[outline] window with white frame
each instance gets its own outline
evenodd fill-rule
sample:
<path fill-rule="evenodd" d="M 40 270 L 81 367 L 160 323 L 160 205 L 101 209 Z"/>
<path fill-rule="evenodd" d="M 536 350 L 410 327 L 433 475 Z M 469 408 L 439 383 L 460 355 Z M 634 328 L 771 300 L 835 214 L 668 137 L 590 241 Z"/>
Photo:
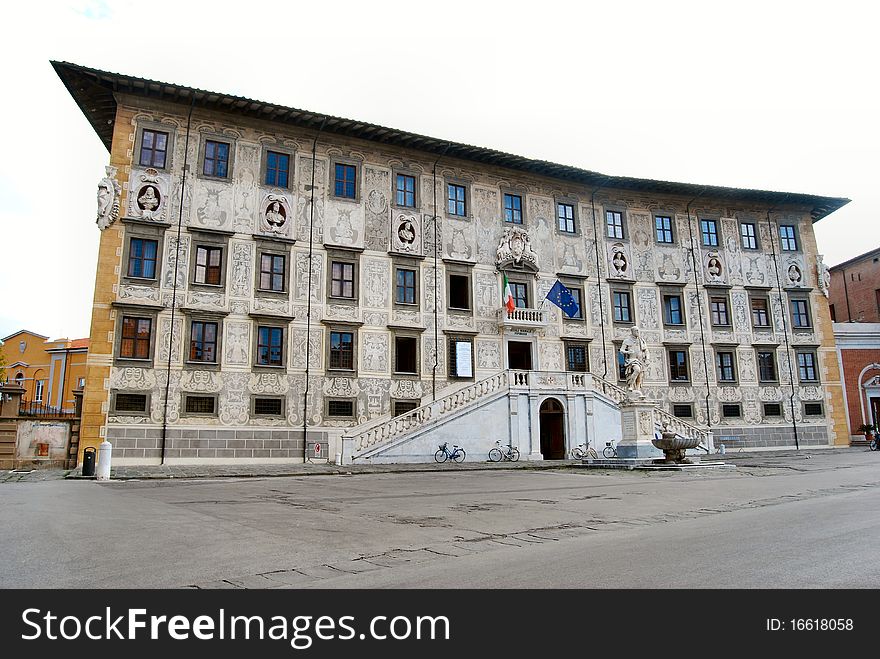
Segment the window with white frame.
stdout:
<path fill-rule="evenodd" d="M 623 215 L 622 212 L 610 210 L 606 212 L 606 234 L 608 238 L 620 239 L 624 239 Z"/>
<path fill-rule="evenodd" d="M 756 225 L 753 223 L 746 223 L 744 222 L 740 224 L 741 242 L 743 249 L 748 249 L 753 250 L 757 249 L 757 242 Z"/>
<path fill-rule="evenodd" d="M 504 193 L 504 216 L 505 222 L 517 224 L 523 224 L 522 207 L 522 197 L 519 195 Z"/>
<path fill-rule="evenodd" d="M 799 378 L 801 382 L 814 382 L 818 380 L 818 376 L 816 362 L 816 356 L 814 352 L 797 352 L 797 360 L 799 372 Z"/>
<path fill-rule="evenodd" d="M 790 301 L 791 303 L 792 324 L 794 328 L 809 328 L 811 325 L 810 320 L 809 307 L 806 299 L 794 299 Z"/>
<path fill-rule="evenodd" d="M 735 353 L 732 351 L 718 351 L 716 354 L 716 368 L 718 381 L 728 383 L 736 381 L 735 360 Z"/>
<path fill-rule="evenodd" d="M 572 234 L 576 232 L 574 214 L 574 206 L 571 204 L 559 202 L 561 203 L 557 203 L 557 214 L 558 228 L 560 232 Z"/>
<path fill-rule="evenodd" d="M 794 225 L 779 225 L 779 232 L 781 247 L 782 251 L 797 251 L 797 240 Z"/>
<path fill-rule="evenodd" d="M 631 297 L 629 291 L 613 291 L 612 296 L 613 318 L 614 322 L 628 323 L 632 322 L 632 316 Z"/>
<path fill-rule="evenodd" d="M 668 216 L 659 216 L 655 216 L 655 222 L 656 238 L 658 243 L 671 244 L 674 242 L 672 223 L 672 218 Z"/>
<path fill-rule="evenodd" d="M 717 221 L 705 219 L 701 221 L 701 226 L 702 244 L 705 246 L 719 246 L 718 236 Z"/>

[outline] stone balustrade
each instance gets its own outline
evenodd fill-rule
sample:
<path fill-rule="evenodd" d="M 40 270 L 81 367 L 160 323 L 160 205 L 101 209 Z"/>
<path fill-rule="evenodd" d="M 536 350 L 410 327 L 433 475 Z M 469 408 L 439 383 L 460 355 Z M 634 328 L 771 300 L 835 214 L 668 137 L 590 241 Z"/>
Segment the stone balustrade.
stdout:
<path fill-rule="evenodd" d="M 528 371 L 511 370 L 510 384 L 511 390 L 523 389 L 536 390 L 546 389 L 559 390 L 583 390 L 591 387 L 593 376 L 585 372 Z"/>
<path fill-rule="evenodd" d="M 656 406 L 654 412 L 654 422 L 657 429 L 662 428 L 664 421 L 671 430 L 677 434 L 687 438 L 693 438 L 698 437 L 701 444 L 707 448 L 711 448 L 710 435 L 711 431 L 687 422 Z"/>
<path fill-rule="evenodd" d="M 547 311 L 543 309 L 520 308 L 516 307 L 511 313 L 502 309 L 502 324 L 506 326 L 525 326 L 534 327 L 547 325 L 548 321 Z"/>
<path fill-rule="evenodd" d="M 626 400 L 628 394 L 626 390 L 596 375 L 591 375 L 595 388 L 607 397 L 619 404 Z"/>

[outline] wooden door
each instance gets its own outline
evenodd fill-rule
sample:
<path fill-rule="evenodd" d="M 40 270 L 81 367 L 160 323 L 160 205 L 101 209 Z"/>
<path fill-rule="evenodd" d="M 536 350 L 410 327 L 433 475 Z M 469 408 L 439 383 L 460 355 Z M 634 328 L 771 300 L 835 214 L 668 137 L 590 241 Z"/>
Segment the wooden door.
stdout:
<path fill-rule="evenodd" d="M 543 402 L 540 409 L 540 430 L 541 452 L 545 460 L 558 460 L 565 459 L 565 440 L 564 409 L 559 401 L 551 398 Z"/>

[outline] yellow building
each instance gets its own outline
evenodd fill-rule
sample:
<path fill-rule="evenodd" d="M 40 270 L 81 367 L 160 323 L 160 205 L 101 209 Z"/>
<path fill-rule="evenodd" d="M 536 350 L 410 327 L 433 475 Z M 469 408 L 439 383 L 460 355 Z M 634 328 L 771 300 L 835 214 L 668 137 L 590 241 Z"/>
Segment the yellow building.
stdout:
<path fill-rule="evenodd" d="M 25 390 L 23 401 L 32 406 L 71 412 L 75 407 L 73 391 L 85 387 L 86 361 L 89 344 L 88 338 L 70 340 L 66 338 L 51 340 L 46 336 L 27 330 L 21 330 L 1 339 L 0 353 L 4 357 L 0 363 L 5 371 L 4 380 L 19 383 Z"/>

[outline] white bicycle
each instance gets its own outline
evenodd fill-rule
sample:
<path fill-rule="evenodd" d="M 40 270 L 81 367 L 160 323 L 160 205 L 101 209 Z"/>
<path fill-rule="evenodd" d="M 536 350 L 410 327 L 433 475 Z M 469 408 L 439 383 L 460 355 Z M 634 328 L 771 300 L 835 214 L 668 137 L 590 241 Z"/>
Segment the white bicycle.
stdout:
<path fill-rule="evenodd" d="M 598 454 L 594 449 L 585 442 L 571 449 L 570 453 L 571 459 L 578 460 L 589 459 L 598 459 Z"/>
<path fill-rule="evenodd" d="M 489 451 L 488 458 L 490 462 L 499 462 L 503 460 L 508 461 L 517 461 L 520 456 L 518 449 L 514 447 L 506 445 L 502 445 L 500 440 L 496 440 L 496 446 Z"/>

